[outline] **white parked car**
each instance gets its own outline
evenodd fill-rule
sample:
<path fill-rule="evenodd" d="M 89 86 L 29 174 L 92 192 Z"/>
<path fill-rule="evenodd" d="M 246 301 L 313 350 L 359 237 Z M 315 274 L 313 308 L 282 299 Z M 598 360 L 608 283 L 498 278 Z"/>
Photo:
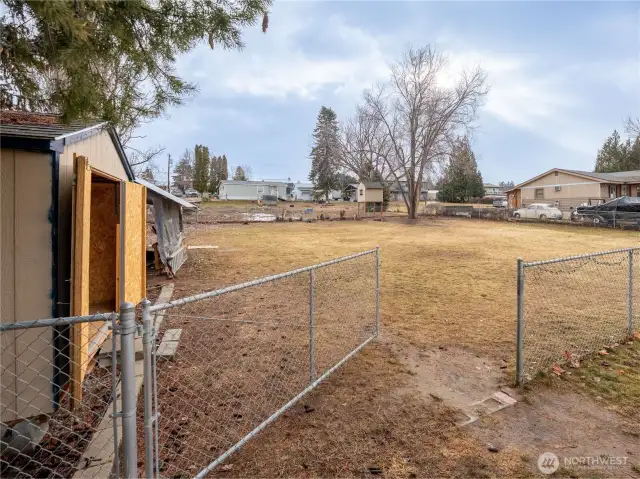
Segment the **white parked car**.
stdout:
<path fill-rule="evenodd" d="M 514 219 L 539 219 L 541 220 L 552 219 L 558 220 L 563 218 L 563 213 L 557 207 L 547 204 L 535 203 L 525 208 L 517 209 L 514 213 Z"/>

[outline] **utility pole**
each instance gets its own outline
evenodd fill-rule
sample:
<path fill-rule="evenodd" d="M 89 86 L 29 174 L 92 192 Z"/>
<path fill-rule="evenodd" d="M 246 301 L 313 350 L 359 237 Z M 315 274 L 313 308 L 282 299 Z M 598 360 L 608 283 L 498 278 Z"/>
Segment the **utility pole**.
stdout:
<path fill-rule="evenodd" d="M 172 165 L 171 156 L 172 155 L 168 154 L 168 159 L 167 178 L 167 192 L 169 193 L 171 192 L 170 188 L 171 168 Z"/>

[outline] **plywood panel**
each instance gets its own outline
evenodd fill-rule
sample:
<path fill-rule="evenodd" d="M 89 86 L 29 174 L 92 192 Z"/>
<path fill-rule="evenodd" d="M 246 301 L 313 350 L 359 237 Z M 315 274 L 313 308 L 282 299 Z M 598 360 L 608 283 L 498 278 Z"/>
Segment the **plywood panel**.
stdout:
<path fill-rule="evenodd" d="M 126 182 L 125 186 L 124 251 L 124 270 L 123 274 L 124 288 L 124 300 L 136 304 L 144 298 L 146 290 L 146 270 L 145 266 L 146 256 L 146 190 L 142 185 Z"/>
<path fill-rule="evenodd" d="M 116 183 L 94 183 L 91 190 L 90 251 L 89 283 L 90 287 L 90 312 L 107 312 L 114 311 L 115 305 L 116 277 L 116 229 L 118 222 L 118 217 L 116 197 Z"/>
<path fill-rule="evenodd" d="M 116 310 L 116 230 L 119 218 L 116 196 L 118 184 L 98 182 L 93 181 L 91 189 L 90 241 L 89 282 L 89 295 L 90 313 L 109 312 Z M 88 323 L 89 352 L 95 352 L 106 337 L 104 333 L 104 323 L 98 322 Z M 89 360 L 93 354 L 89 354 Z"/>
<path fill-rule="evenodd" d="M 77 157 L 76 172 L 76 183 L 74 213 L 74 242 L 73 315 L 89 315 L 89 292 L 91 201 L 91 169 L 86 157 Z M 72 327 L 71 371 L 72 382 L 71 387 L 71 395 L 74 406 L 82 399 L 82 382 L 87 364 L 88 352 L 88 324 L 79 324 Z"/>

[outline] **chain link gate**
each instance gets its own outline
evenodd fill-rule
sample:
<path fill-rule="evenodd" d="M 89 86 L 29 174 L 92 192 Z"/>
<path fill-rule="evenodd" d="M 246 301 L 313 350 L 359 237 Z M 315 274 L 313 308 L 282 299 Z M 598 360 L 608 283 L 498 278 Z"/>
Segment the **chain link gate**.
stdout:
<path fill-rule="evenodd" d="M 89 478 L 120 477 L 136 477 L 135 408 L 136 394 L 134 361 L 135 311 L 131 303 L 121 305 L 121 312 L 0 324 L 2 346 L 0 411 L 2 415 L 0 477 L 60 477 Z M 81 336 L 89 339 L 86 351 L 77 349 L 74 339 Z M 79 377 L 80 396 L 74 397 L 69 390 Z M 119 450 L 121 442 L 123 462 L 121 466 Z"/>
<path fill-rule="evenodd" d="M 257 280 L 152 306 L 145 300 L 142 304 L 144 363 L 144 397 L 138 410 L 138 419 L 143 421 L 145 452 L 138 457 L 138 463 L 144 463 L 146 477 L 171 477 L 179 475 L 203 477 L 275 420 L 380 334 L 379 289 L 379 250 L 375 249 Z"/>
<path fill-rule="evenodd" d="M 578 364 L 580 359 L 596 353 L 606 347 L 613 347 L 631 337 L 638 329 L 640 309 L 640 247 L 614 250 L 540 261 L 525 262 L 519 258 L 517 264 L 516 380 L 519 385 L 538 374 L 566 364 Z"/>

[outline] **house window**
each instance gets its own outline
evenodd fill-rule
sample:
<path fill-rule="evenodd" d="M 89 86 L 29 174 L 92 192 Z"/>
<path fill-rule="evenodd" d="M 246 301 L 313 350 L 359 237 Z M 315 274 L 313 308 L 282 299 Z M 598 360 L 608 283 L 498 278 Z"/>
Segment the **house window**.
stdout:
<path fill-rule="evenodd" d="M 636 196 L 639 197 L 640 197 L 640 186 L 636 186 Z"/>
<path fill-rule="evenodd" d="M 364 195 L 364 190 L 362 189 L 360 189 L 359 193 L 360 195 Z"/>
<path fill-rule="evenodd" d="M 554 176 L 558 176 L 559 172 L 557 171 L 555 171 L 554 174 Z"/>
<path fill-rule="evenodd" d="M 628 196 L 628 185 L 622 185 L 622 189 L 621 196 Z"/>
<path fill-rule="evenodd" d="M 615 198 L 617 197 L 616 190 L 616 185 L 609 185 L 609 197 L 611 198 Z"/>
<path fill-rule="evenodd" d="M 544 188 L 538 188 L 536 189 L 535 190 L 535 199 L 544 199 Z"/>

